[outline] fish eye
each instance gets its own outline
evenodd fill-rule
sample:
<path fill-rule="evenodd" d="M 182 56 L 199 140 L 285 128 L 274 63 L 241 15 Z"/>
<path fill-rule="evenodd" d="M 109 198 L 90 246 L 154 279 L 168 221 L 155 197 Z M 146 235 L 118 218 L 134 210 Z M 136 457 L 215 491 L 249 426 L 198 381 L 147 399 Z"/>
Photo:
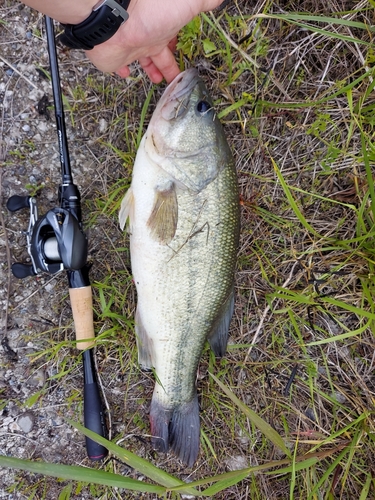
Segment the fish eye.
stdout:
<path fill-rule="evenodd" d="M 198 112 L 198 113 L 202 114 L 202 115 L 208 112 L 212 108 L 211 104 L 206 101 L 202 100 L 198 102 L 196 108 Z"/>

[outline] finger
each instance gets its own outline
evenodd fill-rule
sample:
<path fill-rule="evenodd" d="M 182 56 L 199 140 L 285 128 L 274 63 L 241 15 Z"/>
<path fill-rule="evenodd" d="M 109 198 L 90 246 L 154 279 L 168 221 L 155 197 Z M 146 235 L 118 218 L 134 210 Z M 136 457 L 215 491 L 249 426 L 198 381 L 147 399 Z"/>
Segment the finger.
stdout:
<path fill-rule="evenodd" d="M 130 70 L 128 66 L 125 66 L 116 71 L 116 74 L 123 78 L 127 78 L 130 74 Z"/>
<path fill-rule="evenodd" d="M 163 80 L 163 76 L 162 74 L 158 69 L 153 62 L 150 57 L 145 58 L 141 58 L 140 57 L 139 62 L 141 66 L 144 70 L 152 82 L 157 84 L 161 82 Z"/>
<path fill-rule="evenodd" d="M 173 54 L 169 48 L 165 47 L 160 53 L 152 57 L 152 61 L 156 67 L 164 77 L 168 83 L 172 81 L 180 72 L 180 70 L 177 64 Z"/>
<path fill-rule="evenodd" d="M 138 59 L 142 67 L 153 83 L 160 83 L 163 79 L 165 75 L 160 71 L 153 61 L 153 58 L 148 57 Z M 168 43 L 168 47 L 171 52 L 173 52 L 176 50 L 177 40 L 177 35 Z M 169 79 L 166 78 L 167 82 L 171 81 L 175 77 L 172 75 L 173 76 Z M 153 56 L 156 57 L 158 56 Z"/>
<path fill-rule="evenodd" d="M 168 48 L 172 51 L 170 52 L 175 52 L 176 50 L 176 48 L 178 40 L 176 35 L 168 44 Z"/>

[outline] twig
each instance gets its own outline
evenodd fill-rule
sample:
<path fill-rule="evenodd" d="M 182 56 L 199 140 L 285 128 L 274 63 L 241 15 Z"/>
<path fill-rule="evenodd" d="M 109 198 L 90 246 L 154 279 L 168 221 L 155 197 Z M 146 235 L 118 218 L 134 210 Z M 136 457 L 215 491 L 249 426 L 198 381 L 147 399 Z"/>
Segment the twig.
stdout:
<path fill-rule="evenodd" d="M 297 373 L 298 368 L 298 364 L 295 364 L 292 371 L 289 379 L 287 383 L 283 392 L 284 396 L 288 396 L 291 386 L 294 380 Z"/>
<path fill-rule="evenodd" d="M 56 279 L 56 277 L 62 274 L 64 272 L 62 271 L 58 271 L 60 272 L 54 274 L 48 281 L 38 287 L 38 289 L 33 292 L 29 295 L 19 302 L 17 304 L 13 309 L 13 311 L 14 311 L 23 305 L 24 302 L 29 300 L 32 297 L 38 293 L 40 293 L 40 288 L 44 288 L 45 287 Z"/>
<path fill-rule="evenodd" d="M 22 78 L 30 84 L 34 89 L 38 90 L 38 87 L 30 80 L 24 75 L 14 66 L 2 56 L 0 54 L 0 59 L 11 69 L 15 72 Z"/>
<path fill-rule="evenodd" d="M 8 356 L 13 360 L 17 360 L 17 354 L 10 348 L 7 335 L 9 310 L 9 302 L 11 278 L 11 259 L 9 245 L 5 223 L 2 211 L 3 200 L 2 191 L 2 180 L 3 168 L 0 167 L 0 224 L 4 233 L 4 237 L 8 269 L 7 270 L 7 277 L 6 298 L 5 313 L 4 328 L 3 333 L 1 336 L 1 345 Z M 4 116 L 4 107 L 2 111 L 0 134 L 0 163 L 4 163 L 6 156 L 6 146 L 3 147 Z"/>
<path fill-rule="evenodd" d="M 2 211 L 3 200 L 2 191 L 2 180 L 3 168 L 0 168 L 0 224 L 4 233 L 4 237 L 6 253 L 7 263 L 7 276 L 6 297 L 5 314 L 4 327 L 3 332 L 1 336 L 1 344 L 5 352 L 11 360 L 17 360 L 17 353 L 9 346 L 7 333 L 8 329 L 9 306 L 9 302 L 11 281 L 11 258 L 5 223 Z M 5 151 L 4 153 L 4 158 L 2 152 L 0 155 L 0 162 L 4 161 L 5 157 Z"/>

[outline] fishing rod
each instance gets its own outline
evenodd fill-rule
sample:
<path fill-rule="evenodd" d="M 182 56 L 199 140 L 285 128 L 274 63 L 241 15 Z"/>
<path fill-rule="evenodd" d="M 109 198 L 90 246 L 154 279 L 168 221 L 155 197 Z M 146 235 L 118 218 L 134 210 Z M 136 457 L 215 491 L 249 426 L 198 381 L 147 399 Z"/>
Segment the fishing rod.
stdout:
<path fill-rule="evenodd" d="M 7 208 L 13 212 L 26 208 L 30 208 L 30 219 L 26 234 L 27 250 L 30 256 L 31 264 L 16 263 L 12 264 L 12 272 L 14 276 L 21 279 L 45 272 L 53 274 L 65 269 L 67 273 L 69 292 L 75 329 L 77 348 L 82 351 L 84 379 L 84 423 L 85 427 L 106 438 L 106 429 L 100 394 L 96 374 L 93 353 L 95 333 L 93 323 L 92 294 L 89 278 L 89 270 L 91 266 L 87 263 L 88 241 L 83 229 L 79 189 L 73 182 L 66 132 L 53 22 L 51 18 L 45 16 L 47 39 L 59 150 L 62 178 L 58 191 L 59 206 L 50 210 L 43 216 L 39 218 L 35 197 L 14 195 L 7 200 Z M 108 453 L 108 449 L 86 437 L 86 448 L 88 456 L 91 460 L 102 460 Z"/>

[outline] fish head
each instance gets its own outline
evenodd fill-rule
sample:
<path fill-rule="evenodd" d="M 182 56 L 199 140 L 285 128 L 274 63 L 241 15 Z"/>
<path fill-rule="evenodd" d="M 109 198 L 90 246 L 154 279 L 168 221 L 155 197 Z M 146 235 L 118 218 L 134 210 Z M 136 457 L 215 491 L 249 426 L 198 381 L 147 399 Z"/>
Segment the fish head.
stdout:
<path fill-rule="evenodd" d="M 232 158 L 231 152 L 226 140 L 222 126 L 216 114 L 212 100 L 206 87 L 195 69 L 189 69 L 178 75 L 167 87 L 155 110 L 146 133 L 145 148 L 148 155 L 155 162 L 181 187 L 185 187 L 194 192 L 199 192 L 217 177 L 220 172 Z"/>

